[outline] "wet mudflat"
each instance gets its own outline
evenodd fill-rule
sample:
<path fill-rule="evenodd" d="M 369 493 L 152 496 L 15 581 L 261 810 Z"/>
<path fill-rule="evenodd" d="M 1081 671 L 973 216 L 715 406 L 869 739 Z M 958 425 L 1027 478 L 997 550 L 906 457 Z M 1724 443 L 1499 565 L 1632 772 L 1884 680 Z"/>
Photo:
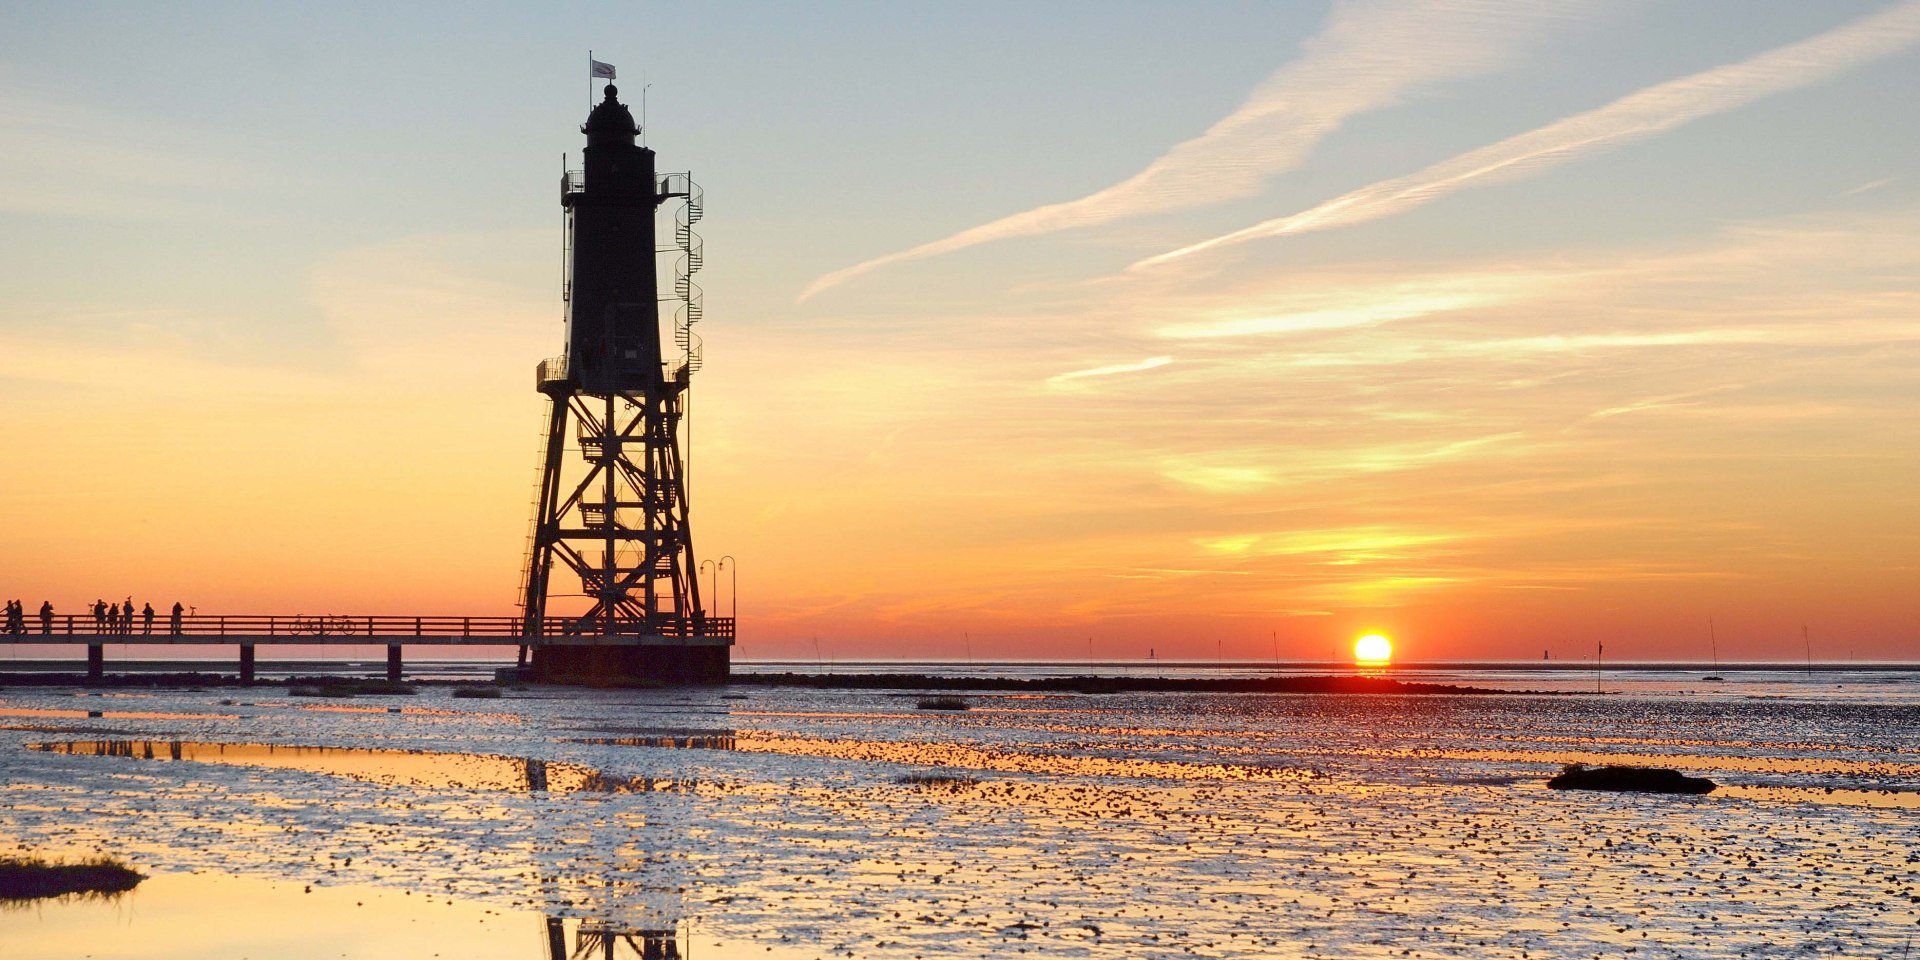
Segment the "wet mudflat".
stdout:
<path fill-rule="evenodd" d="M 0 731 L 0 841 L 52 854 L 112 852 L 154 876 L 120 905 L 73 904 L 0 914 L 0 943 L 47 945 L 7 956 L 551 956 L 555 920 L 567 956 L 592 937 L 615 937 L 616 956 L 644 955 L 647 930 L 698 956 L 955 956 L 1488 957 L 1896 955 L 1920 930 L 1919 794 L 1920 714 L 1910 699 L 1675 695 L 1430 697 L 1236 694 L 971 695 L 969 712 L 915 711 L 912 699 L 878 692 L 780 689 L 646 692 L 529 691 L 478 704 L 427 690 L 400 711 L 313 709 L 273 694 L 156 693 L 89 717 L 88 699 L 50 691 L 0 691 L 0 708 L 49 711 L 31 731 Z M 175 878 L 197 869 L 193 882 L 294 888 L 334 949 L 303 955 L 261 932 L 186 921 Z M 1648 761 L 1712 777 L 1725 787 L 1708 796 L 1570 795 L 1543 787 L 1561 764 Z M 367 898 L 445 917 L 435 950 L 392 949 L 406 927 Z M 86 932 L 137 928 L 173 950 L 145 954 L 89 949 Z M 589 781 L 673 785 L 672 789 L 584 790 L 556 780 L 556 769 Z M 78 712 L 86 731 L 62 736 L 59 721 Z M 318 907 L 347 890 L 359 906 Z M 545 787 L 526 775 L 529 761 L 548 770 Z"/>

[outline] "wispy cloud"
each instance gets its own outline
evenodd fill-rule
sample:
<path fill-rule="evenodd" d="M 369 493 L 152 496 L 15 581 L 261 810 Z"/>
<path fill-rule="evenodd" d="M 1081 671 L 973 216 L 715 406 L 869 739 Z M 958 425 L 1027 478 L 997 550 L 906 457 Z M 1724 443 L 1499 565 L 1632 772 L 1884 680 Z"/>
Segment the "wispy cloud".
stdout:
<path fill-rule="evenodd" d="M 1739 389 L 1739 385 L 1728 384 L 1714 387 L 1640 399 L 1594 411 L 1586 418 L 1591 421 L 1603 420 L 1625 415 L 1680 406 L 1689 406 L 1706 397 Z"/>
<path fill-rule="evenodd" d="M 1869 182 L 1839 193 L 1838 198 L 1847 198 L 1870 192 L 1889 185 L 1897 181 L 1898 177 L 1888 177 Z"/>
<path fill-rule="evenodd" d="M 1158 356 L 1135 362 L 1115 364 L 1067 372 L 1050 377 L 1047 382 L 1051 385 L 1062 385 L 1076 380 L 1145 371 L 1165 366 L 1174 362 L 1172 356 Z"/>
<path fill-rule="evenodd" d="M 1571 275 L 1513 271 L 1504 273 L 1473 274 L 1466 272 L 1392 282 L 1376 282 L 1359 289 L 1342 285 L 1330 290 L 1307 289 L 1275 301 L 1257 301 L 1246 307 L 1237 306 L 1203 319 L 1185 320 L 1164 325 L 1156 333 L 1168 339 L 1215 339 L 1310 332 L 1361 327 L 1479 307 L 1486 307 L 1537 298 L 1549 287 L 1566 285 Z"/>
<path fill-rule="evenodd" d="M 1909 1 L 1817 36 L 1749 59 L 1646 88 L 1604 106 L 1452 158 L 1410 175 L 1375 183 L 1310 208 L 1140 261 L 1128 269 L 1149 268 L 1207 251 L 1260 239 L 1345 226 L 1399 213 L 1462 189 L 1526 177 L 1593 152 L 1630 143 L 1779 92 L 1815 83 L 1920 42 L 1920 0 Z"/>
<path fill-rule="evenodd" d="M 1411 470 L 1455 460 L 1486 456 L 1486 447 L 1510 445 L 1525 438 L 1524 432 L 1513 431 L 1441 442 L 1425 441 L 1383 444 L 1356 448 L 1315 450 L 1278 457 L 1271 451 L 1236 451 L 1170 460 L 1160 465 L 1161 476 L 1184 487 L 1209 494 L 1232 495 L 1254 493 L 1282 486 L 1324 482 L 1336 478 Z"/>
<path fill-rule="evenodd" d="M 1321 562 L 1337 565 L 1353 565 L 1384 559 L 1396 559 L 1435 551 L 1421 549 L 1447 544 L 1463 539 L 1466 535 L 1455 531 L 1412 531 L 1375 525 L 1344 528 L 1266 532 L 1206 538 L 1195 543 L 1205 553 L 1253 557 L 1316 555 L 1326 557 Z"/>
<path fill-rule="evenodd" d="M 1235 111 L 1193 139 L 1180 143 L 1128 179 L 1086 196 L 1017 213 L 910 249 L 878 257 L 819 277 L 800 295 L 801 300 L 885 265 L 942 254 L 1000 239 L 1047 233 L 1146 214 L 1216 203 L 1256 193 L 1266 179 L 1297 166 L 1316 145 L 1353 115 L 1394 105 L 1418 87 L 1496 69 L 1559 21 L 1587 5 L 1579 0 L 1426 0 L 1349 0 L 1338 5 L 1322 31 L 1304 43 L 1302 56 L 1273 74 Z"/>

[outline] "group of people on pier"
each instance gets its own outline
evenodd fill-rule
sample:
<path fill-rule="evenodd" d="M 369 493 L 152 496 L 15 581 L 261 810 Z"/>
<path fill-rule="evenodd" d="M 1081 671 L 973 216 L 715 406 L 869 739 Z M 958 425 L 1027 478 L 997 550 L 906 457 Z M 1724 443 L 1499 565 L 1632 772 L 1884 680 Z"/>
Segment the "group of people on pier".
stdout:
<path fill-rule="evenodd" d="M 98 598 L 90 608 L 96 635 L 130 635 L 134 634 L 136 612 L 140 617 L 142 633 L 152 635 L 156 611 L 150 602 L 143 604 L 140 610 L 136 611 L 132 598 L 128 597 L 124 603 L 109 604 Z M 25 608 L 22 601 L 16 599 L 6 602 L 5 628 L 7 635 L 21 635 L 27 633 Z M 38 612 L 41 634 L 52 634 L 55 615 L 51 601 L 43 601 Z M 177 601 L 172 607 L 168 625 L 170 635 L 180 635 L 182 628 L 182 619 L 186 608 Z"/>

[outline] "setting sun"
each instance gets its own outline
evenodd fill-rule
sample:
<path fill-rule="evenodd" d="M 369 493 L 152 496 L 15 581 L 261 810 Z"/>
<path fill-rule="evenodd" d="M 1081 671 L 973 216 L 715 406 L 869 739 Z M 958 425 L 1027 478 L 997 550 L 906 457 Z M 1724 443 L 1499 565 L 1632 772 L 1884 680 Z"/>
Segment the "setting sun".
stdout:
<path fill-rule="evenodd" d="M 1356 639 L 1354 646 L 1354 658 L 1357 662 L 1365 664 L 1383 664 L 1389 662 L 1392 656 L 1392 644 L 1388 638 L 1379 634 L 1369 634 Z"/>

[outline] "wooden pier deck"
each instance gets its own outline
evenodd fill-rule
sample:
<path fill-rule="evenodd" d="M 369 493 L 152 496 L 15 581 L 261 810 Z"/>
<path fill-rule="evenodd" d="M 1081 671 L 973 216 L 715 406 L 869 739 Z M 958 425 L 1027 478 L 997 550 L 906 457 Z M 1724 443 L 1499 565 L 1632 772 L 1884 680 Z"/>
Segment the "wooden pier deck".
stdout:
<path fill-rule="evenodd" d="M 387 679 L 401 680 L 404 646 L 629 647 L 729 647 L 735 639 L 733 618 L 698 617 L 687 630 L 675 621 L 635 625 L 634 633 L 571 633 L 569 622 L 553 618 L 531 630 L 521 617 L 197 615 L 178 618 L 156 617 L 150 624 L 140 617 L 115 624 L 88 614 L 59 615 L 47 620 L 29 614 L 23 631 L 0 633 L 0 642 L 15 644 L 85 646 L 89 680 L 104 677 L 106 645 L 232 645 L 238 648 L 241 682 L 253 682 L 256 648 L 265 645 L 363 645 L 387 647 Z"/>

